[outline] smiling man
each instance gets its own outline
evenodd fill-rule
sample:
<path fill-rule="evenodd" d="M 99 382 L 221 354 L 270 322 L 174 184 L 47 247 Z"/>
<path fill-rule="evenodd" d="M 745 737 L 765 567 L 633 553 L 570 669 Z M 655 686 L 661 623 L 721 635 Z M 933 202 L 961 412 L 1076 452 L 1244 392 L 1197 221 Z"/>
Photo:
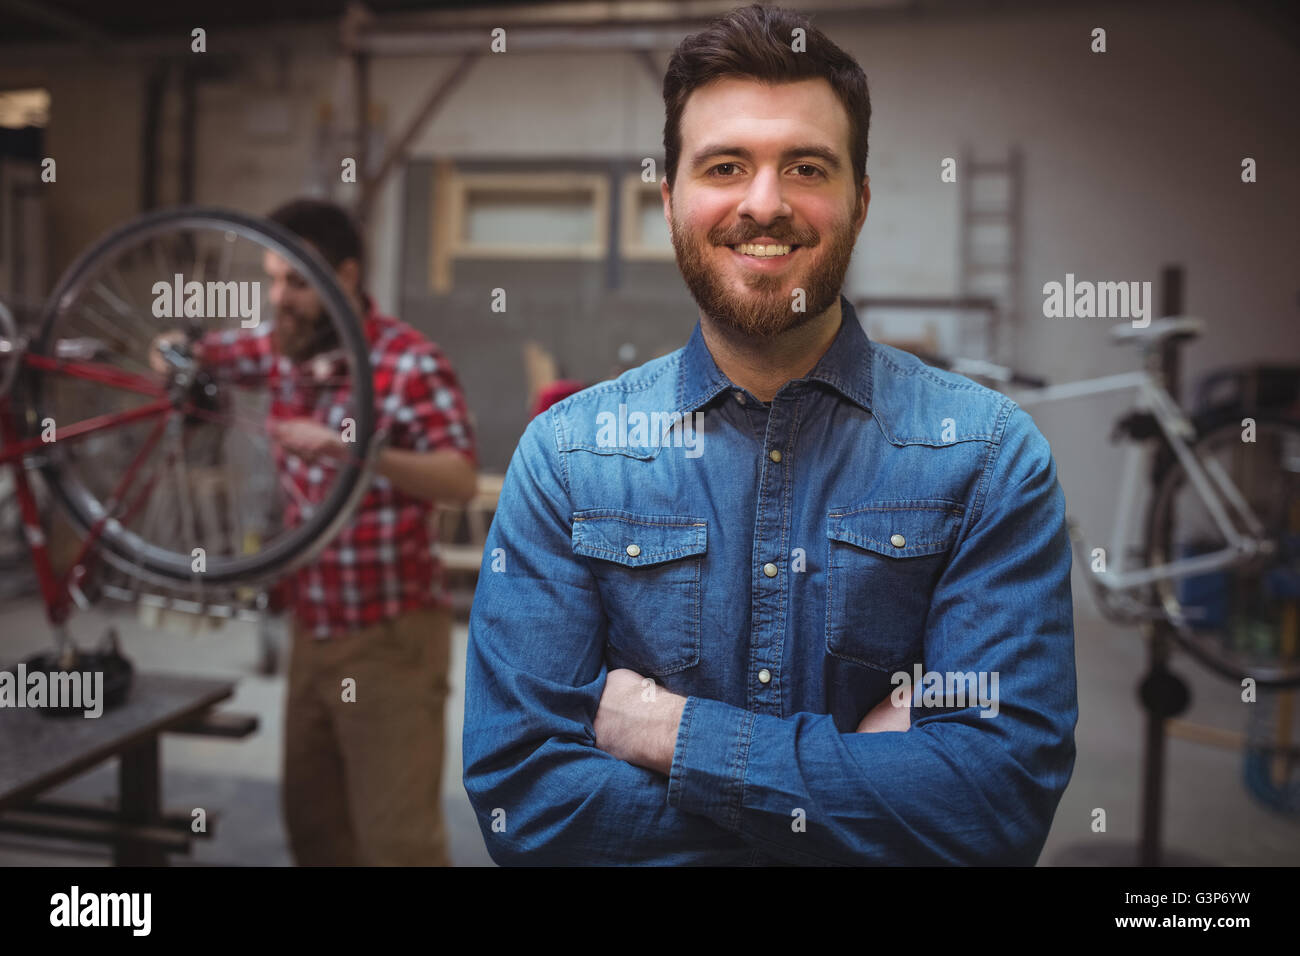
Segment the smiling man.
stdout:
<path fill-rule="evenodd" d="M 699 307 L 699 324 L 686 347 L 560 402 L 530 423 L 509 467 L 473 608 L 468 654 L 463 778 L 493 859 L 510 864 L 1034 864 L 1073 766 L 1076 702 L 1068 539 L 1051 450 L 1028 416 L 1006 398 L 867 338 L 841 286 L 871 198 L 865 170 L 870 106 L 865 76 L 857 63 L 795 12 L 751 5 L 681 42 L 665 75 L 664 208 L 682 275 Z M 698 422 L 699 454 L 689 456 L 679 441 L 600 441 L 599 423 L 615 412 L 631 420 Z M 916 664 L 927 674 L 925 692 L 906 693 Z M 998 688 L 998 702 L 974 699 L 976 686 Z"/>

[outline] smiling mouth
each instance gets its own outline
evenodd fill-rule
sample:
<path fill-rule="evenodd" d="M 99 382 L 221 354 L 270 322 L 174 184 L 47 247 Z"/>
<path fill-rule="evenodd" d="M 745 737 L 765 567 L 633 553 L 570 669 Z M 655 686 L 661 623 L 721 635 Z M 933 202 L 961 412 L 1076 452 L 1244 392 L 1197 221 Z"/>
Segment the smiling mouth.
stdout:
<path fill-rule="evenodd" d="M 802 247 L 789 243 L 767 243 L 741 242 L 727 248 L 742 258 L 761 263 L 761 261 L 785 261 Z"/>
<path fill-rule="evenodd" d="M 786 257 L 801 247 L 795 244 L 769 244 L 741 243 L 729 246 L 735 253 L 758 259 L 774 259 Z"/>

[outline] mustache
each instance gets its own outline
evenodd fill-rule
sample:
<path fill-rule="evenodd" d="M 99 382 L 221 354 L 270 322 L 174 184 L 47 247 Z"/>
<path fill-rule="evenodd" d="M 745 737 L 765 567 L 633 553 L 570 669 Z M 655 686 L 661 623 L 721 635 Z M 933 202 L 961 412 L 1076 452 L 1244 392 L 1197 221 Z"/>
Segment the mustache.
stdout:
<path fill-rule="evenodd" d="M 731 246 L 746 243 L 750 243 L 759 238 L 766 238 L 777 244 L 811 247 L 819 243 L 820 239 L 816 234 L 790 234 L 779 232 L 774 234 L 770 231 L 751 231 L 747 234 L 735 236 L 722 236 L 713 240 L 715 245 Z"/>

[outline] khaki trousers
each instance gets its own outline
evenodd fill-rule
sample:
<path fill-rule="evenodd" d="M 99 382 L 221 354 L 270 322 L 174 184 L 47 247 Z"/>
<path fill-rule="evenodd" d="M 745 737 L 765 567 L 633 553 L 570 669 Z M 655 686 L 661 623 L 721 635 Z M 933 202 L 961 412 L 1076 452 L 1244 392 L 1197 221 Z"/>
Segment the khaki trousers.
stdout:
<path fill-rule="evenodd" d="M 367 628 L 322 640 L 313 639 L 294 622 L 285 723 L 282 805 L 292 853 L 298 865 L 450 865 L 440 796 L 444 745 L 444 712 L 448 689 L 451 619 L 449 610 L 434 608 L 413 611 Z M 350 692 L 343 681 L 352 679 Z"/>

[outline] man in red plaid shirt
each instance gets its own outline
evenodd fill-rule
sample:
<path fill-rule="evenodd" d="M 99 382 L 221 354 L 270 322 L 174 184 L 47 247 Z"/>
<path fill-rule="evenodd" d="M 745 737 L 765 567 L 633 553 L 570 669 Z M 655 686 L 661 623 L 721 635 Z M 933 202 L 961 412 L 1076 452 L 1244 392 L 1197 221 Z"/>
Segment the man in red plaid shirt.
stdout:
<path fill-rule="evenodd" d="M 361 287 L 362 253 L 360 234 L 343 209 L 329 203 L 299 199 L 269 216 L 311 244 L 330 263 L 364 325 L 374 380 L 376 427 L 389 433 L 371 485 L 353 517 L 312 563 L 294 572 L 285 582 L 294 635 L 286 710 L 283 805 L 292 851 L 299 864 L 387 864 L 448 865 L 440 797 L 451 614 L 442 586 L 442 567 L 433 554 L 430 515 L 433 501 L 466 503 L 477 485 L 474 437 L 457 377 L 439 348 L 410 326 L 379 313 Z M 197 343 L 196 356 L 217 379 L 267 383 L 273 396 L 269 417 L 281 485 L 286 491 L 285 525 L 296 523 L 304 506 L 322 500 L 351 448 L 341 434 L 349 406 L 345 359 L 316 294 L 284 260 L 269 252 L 263 257 L 276 319 L 272 327 L 211 333 Z M 356 694 L 343 693 L 350 677 Z"/>

